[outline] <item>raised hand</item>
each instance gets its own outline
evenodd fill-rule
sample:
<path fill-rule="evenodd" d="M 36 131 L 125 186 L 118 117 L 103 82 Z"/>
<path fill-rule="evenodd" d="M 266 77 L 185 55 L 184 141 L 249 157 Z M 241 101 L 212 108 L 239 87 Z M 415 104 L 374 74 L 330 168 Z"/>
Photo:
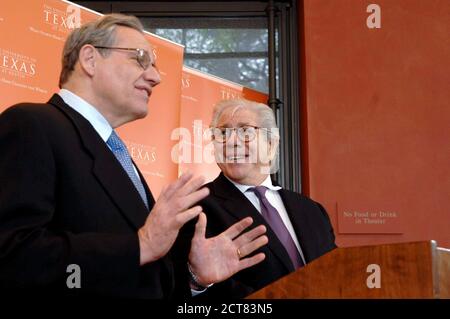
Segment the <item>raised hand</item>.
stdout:
<path fill-rule="evenodd" d="M 205 238 L 207 219 L 205 214 L 201 213 L 197 222 L 189 256 L 189 261 L 192 272 L 196 275 L 198 283 L 205 287 L 210 284 L 219 282 L 227 279 L 236 273 L 242 270 L 253 266 L 263 261 L 265 257 L 264 253 L 259 253 L 250 257 L 246 257 L 268 242 L 268 237 L 263 234 L 266 232 L 265 226 L 261 225 L 249 231 L 244 232 L 253 222 L 252 217 L 247 217 L 231 226 L 226 230 L 217 236 L 209 238 Z"/>
<path fill-rule="evenodd" d="M 142 265 L 156 260 L 164 256 L 171 248 L 178 234 L 181 227 L 187 222 L 198 215 L 202 210 L 200 206 L 190 207 L 205 197 L 209 194 L 209 190 L 205 188 L 198 189 L 204 184 L 204 177 L 198 177 L 194 178 L 191 173 L 186 173 L 177 180 L 166 187 L 162 189 L 161 193 L 149 215 L 144 225 L 139 229 L 138 233 L 140 248 L 140 264 Z"/>

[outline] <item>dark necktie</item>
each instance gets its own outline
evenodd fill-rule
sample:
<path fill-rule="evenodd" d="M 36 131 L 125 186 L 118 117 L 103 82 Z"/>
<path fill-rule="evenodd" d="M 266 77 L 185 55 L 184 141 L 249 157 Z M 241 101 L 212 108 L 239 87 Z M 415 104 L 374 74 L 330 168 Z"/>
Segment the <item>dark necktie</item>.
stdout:
<path fill-rule="evenodd" d="M 136 189 L 140 195 L 145 204 L 148 210 L 148 203 L 144 187 L 141 181 L 137 175 L 134 169 L 132 161 L 130 156 L 125 145 L 113 129 L 111 134 L 106 143 L 111 149 L 113 153 L 122 166 L 133 183 Z"/>
<path fill-rule="evenodd" d="M 278 238 L 285 248 L 290 257 L 295 269 L 296 269 L 304 265 L 299 252 L 294 242 L 281 218 L 279 212 L 270 204 L 265 195 L 267 188 L 264 186 L 259 186 L 252 188 L 256 195 L 259 199 L 261 204 L 261 213 L 266 221 L 270 226 Z"/>

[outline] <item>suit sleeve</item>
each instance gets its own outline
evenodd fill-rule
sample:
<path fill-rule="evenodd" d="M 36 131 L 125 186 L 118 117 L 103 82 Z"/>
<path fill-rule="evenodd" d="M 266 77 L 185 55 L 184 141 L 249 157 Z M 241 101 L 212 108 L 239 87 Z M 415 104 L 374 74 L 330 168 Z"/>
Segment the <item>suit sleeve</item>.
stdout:
<path fill-rule="evenodd" d="M 57 168 L 50 143 L 42 127 L 45 123 L 39 122 L 32 112 L 28 112 L 20 107 L 12 107 L 0 115 L 0 148 L 1 152 L 0 173 L 0 286 L 17 288 L 58 286 L 66 284 L 66 279 L 70 274 L 67 270 L 68 265 L 77 264 L 81 271 L 81 288 L 92 289 L 108 289 L 108 287 L 120 285 L 124 287 L 137 285 L 139 274 L 139 246 L 137 234 L 82 233 L 78 234 L 62 231 L 53 225 L 58 207 L 57 196 L 59 184 L 57 177 Z"/>
<path fill-rule="evenodd" d="M 335 236 L 333 228 L 328 214 L 326 210 L 320 203 L 316 202 L 315 202 L 317 205 L 321 213 L 322 213 L 322 217 L 324 222 L 325 230 L 320 238 L 322 243 L 320 246 L 323 247 L 324 251 L 323 253 L 330 251 L 338 247 L 336 246 L 335 241 Z"/>

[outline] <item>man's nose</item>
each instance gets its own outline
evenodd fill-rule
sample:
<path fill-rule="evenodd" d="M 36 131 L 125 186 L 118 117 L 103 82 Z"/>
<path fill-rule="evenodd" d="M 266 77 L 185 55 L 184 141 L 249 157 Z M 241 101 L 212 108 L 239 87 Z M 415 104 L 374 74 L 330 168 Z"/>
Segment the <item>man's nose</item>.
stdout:
<path fill-rule="evenodd" d="M 231 130 L 229 138 L 227 140 L 227 144 L 230 145 L 240 145 L 242 142 L 240 138 L 239 138 L 237 133 L 237 129 L 229 129 Z"/>
<path fill-rule="evenodd" d="M 146 81 L 149 82 L 150 82 L 151 86 L 153 87 L 161 83 L 161 77 L 159 72 L 154 66 L 150 65 L 144 72 L 143 76 Z"/>

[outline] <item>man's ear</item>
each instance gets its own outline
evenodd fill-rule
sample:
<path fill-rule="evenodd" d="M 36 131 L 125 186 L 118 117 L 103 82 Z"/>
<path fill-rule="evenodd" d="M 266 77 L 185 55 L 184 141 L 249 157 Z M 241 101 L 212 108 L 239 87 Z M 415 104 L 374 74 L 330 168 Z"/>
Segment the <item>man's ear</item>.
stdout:
<path fill-rule="evenodd" d="M 273 174 L 276 173 L 279 167 L 277 155 L 277 152 L 279 147 L 279 143 L 280 139 L 278 134 L 276 134 L 270 138 L 269 143 L 269 149 L 270 147 L 269 156 L 269 160 L 270 158 L 269 165 L 269 174 Z"/>
<path fill-rule="evenodd" d="M 277 134 L 273 134 L 275 135 L 271 135 L 269 139 L 270 155 L 270 160 L 273 160 L 276 154 L 277 148 L 278 150 L 279 142 L 279 135 Z"/>
<path fill-rule="evenodd" d="M 83 71 L 87 74 L 92 77 L 95 73 L 97 51 L 96 50 L 92 45 L 88 44 L 86 44 L 80 49 L 79 56 L 79 63 L 82 71 Z"/>

